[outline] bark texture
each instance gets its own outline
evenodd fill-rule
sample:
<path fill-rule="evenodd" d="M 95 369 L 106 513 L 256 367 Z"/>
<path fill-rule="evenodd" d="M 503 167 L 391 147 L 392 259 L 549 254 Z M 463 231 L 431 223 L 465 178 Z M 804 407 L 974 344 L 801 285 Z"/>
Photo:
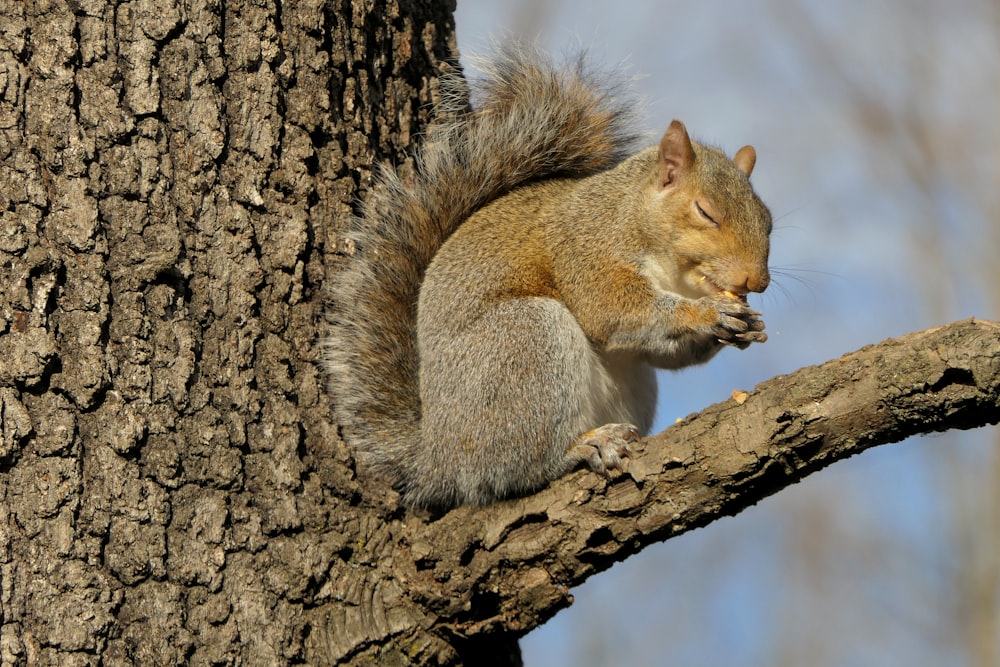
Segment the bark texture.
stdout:
<path fill-rule="evenodd" d="M 315 361 L 326 257 L 375 160 L 399 161 L 428 117 L 437 65 L 454 56 L 452 2 L 217 0 L 180 1 L 0 0 L 0 545 L 0 664 L 279 664 L 332 661 L 324 619 L 366 592 L 352 572 L 372 513 L 360 506 L 350 455 L 338 440 Z"/>
<path fill-rule="evenodd" d="M 994 423 L 1000 414 L 1000 333 L 993 323 L 965 322 L 886 343 L 760 386 L 741 404 L 727 400 L 648 440 L 626 473 L 609 482 L 581 471 L 534 496 L 482 509 L 458 509 L 436 520 L 404 513 L 384 484 L 356 477 L 350 452 L 339 442 L 316 364 L 324 276 L 336 267 L 337 235 L 376 160 L 399 162 L 427 120 L 437 65 L 455 55 L 449 2 L 128 1 L 110 5 L 94 0 L 0 0 L 0 665 L 254 664 L 518 664 L 517 638 L 571 602 L 568 588 L 645 546 L 734 512 L 835 460 L 911 433 Z"/>

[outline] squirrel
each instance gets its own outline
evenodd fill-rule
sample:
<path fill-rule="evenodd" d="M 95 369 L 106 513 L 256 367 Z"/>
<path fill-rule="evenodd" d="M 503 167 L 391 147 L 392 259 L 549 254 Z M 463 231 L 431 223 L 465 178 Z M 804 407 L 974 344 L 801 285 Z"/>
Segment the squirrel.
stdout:
<path fill-rule="evenodd" d="M 635 151 L 634 106 L 609 75 L 593 71 L 583 59 L 558 65 L 531 48 L 507 47 L 479 66 L 484 77 L 470 84 L 458 72 L 442 75 L 437 118 L 415 158 L 414 173 L 406 179 L 393 169 L 382 170 L 343 241 L 351 256 L 330 282 L 333 306 L 324 357 L 336 417 L 360 465 L 392 480 L 407 506 L 440 511 L 462 504 L 484 504 L 533 492 L 584 463 L 599 474 L 622 468 L 634 442 L 651 427 L 656 401 L 654 368 L 675 369 L 707 361 L 726 345 L 742 349 L 767 339 L 759 313 L 748 307 L 746 295 L 767 288 L 771 215 L 748 181 L 757 157 L 751 145 L 739 149 L 730 160 L 720 149 L 692 141 L 683 123 L 674 119 L 657 145 Z"/>

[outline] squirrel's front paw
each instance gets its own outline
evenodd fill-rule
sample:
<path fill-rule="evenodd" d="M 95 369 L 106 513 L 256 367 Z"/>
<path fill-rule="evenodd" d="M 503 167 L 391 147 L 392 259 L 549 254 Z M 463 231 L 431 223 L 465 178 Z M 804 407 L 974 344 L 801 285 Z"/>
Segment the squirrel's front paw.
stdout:
<path fill-rule="evenodd" d="M 592 470 L 608 477 L 609 470 L 615 469 L 619 470 L 623 469 L 623 459 L 633 455 L 629 443 L 637 442 L 640 436 L 636 427 L 630 424 L 619 424 L 611 423 L 591 430 L 579 436 L 569 449 L 568 454 L 577 459 L 586 461 Z"/>
<path fill-rule="evenodd" d="M 766 342 L 767 334 L 763 332 L 765 326 L 759 312 L 753 310 L 744 302 L 737 299 L 725 298 L 712 300 L 712 304 L 718 313 L 718 321 L 711 331 L 721 343 L 743 349 L 755 342 Z"/>

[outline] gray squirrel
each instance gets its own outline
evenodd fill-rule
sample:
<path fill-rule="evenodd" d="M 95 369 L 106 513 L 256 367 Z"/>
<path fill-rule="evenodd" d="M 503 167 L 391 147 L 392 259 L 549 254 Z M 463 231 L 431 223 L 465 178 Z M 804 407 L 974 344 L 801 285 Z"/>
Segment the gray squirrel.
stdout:
<path fill-rule="evenodd" d="M 362 467 L 393 481 L 407 506 L 443 510 L 461 504 L 483 504 L 532 492 L 583 463 L 598 473 L 621 468 L 633 442 L 650 429 L 656 403 L 654 368 L 675 369 L 707 361 L 726 344 L 742 349 L 767 339 L 762 319 L 746 303 L 746 294 L 767 288 L 771 215 L 748 181 L 757 155 L 749 145 L 728 158 L 721 150 L 691 141 L 683 124 L 673 120 L 658 145 L 634 152 L 633 107 L 620 93 L 615 76 L 592 72 L 583 60 L 559 66 L 530 48 L 508 47 L 480 66 L 484 76 L 472 84 L 475 109 L 466 108 L 470 86 L 458 73 L 443 76 L 436 123 L 415 158 L 415 173 L 407 183 L 392 169 L 382 171 L 344 239 L 354 252 L 330 281 L 330 332 L 323 349 L 335 414 Z"/>

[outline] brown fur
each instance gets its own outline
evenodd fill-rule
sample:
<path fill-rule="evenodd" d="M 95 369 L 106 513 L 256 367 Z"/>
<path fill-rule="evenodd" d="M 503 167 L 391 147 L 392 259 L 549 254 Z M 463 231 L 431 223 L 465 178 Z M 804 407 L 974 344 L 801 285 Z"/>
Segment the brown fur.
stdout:
<path fill-rule="evenodd" d="M 741 300 L 722 297 L 723 290 L 738 295 L 766 289 L 770 216 L 746 180 L 757 156 L 750 146 L 737 151 L 735 162 L 716 149 L 691 142 L 682 123 L 673 121 L 659 145 L 627 157 L 632 138 L 628 108 L 606 75 L 589 74 L 581 61 L 568 68 L 551 65 L 536 53 L 512 48 L 490 61 L 478 89 L 476 112 L 460 111 L 464 90 L 459 79 L 446 80 L 444 118 L 418 156 L 415 183 L 405 188 L 393 171 L 383 173 L 351 234 L 360 253 L 332 283 L 331 335 L 325 346 L 336 415 L 364 465 L 392 478 L 410 505 L 443 508 L 462 503 L 482 503 L 534 490 L 583 461 L 600 472 L 619 467 L 637 433 L 649 429 L 656 401 L 652 367 L 677 368 L 709 359 L 724 343 L 742 347 L 765 339 L 762 322 Z"/>

